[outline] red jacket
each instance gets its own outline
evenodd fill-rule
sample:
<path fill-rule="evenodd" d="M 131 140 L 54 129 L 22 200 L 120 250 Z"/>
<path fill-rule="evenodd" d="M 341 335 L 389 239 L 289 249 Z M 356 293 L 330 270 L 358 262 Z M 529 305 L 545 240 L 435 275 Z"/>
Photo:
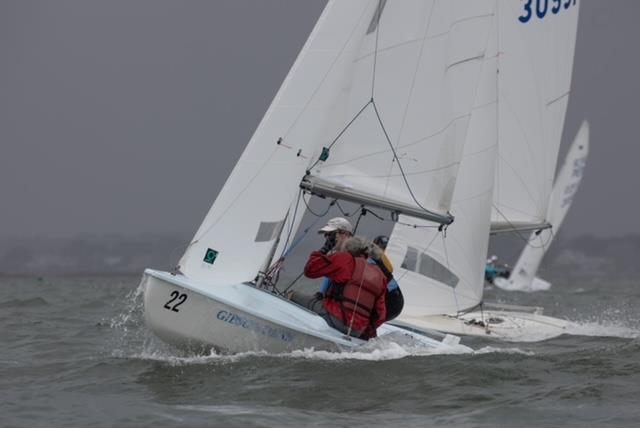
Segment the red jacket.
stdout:
<path fill-rule="evenodd" d="M 333 284 L 346 284 L 352 279 L 356 263 L 353 256 L 347 252 L 338 252 L 327 256 L 318 251 L 313 251 L 310 256 L 305 266 L 304 273 L 308 278 L 317 278 L 325 276 L 329 278 Z M 333 299 L 329 293 L 323 300 L 324 307 L 328 312 L 348 326 L 353 318 L 352 331 L 364 331 L 371 327 L 371 320 L 360 311 L 346 310 L 340 301 Z M 386 309 L 385 300 L 387 280 L 380 270 L 380 284 L 368 284 L 368 288 L 377 290 L 374 306 L 377 316 L 373 323 L 376 328 L 386 320 Z M 381 270 L 376 265 L 367 264 L 367 269 Z M 370 336 L 375 336 L 375 330 Z"/>

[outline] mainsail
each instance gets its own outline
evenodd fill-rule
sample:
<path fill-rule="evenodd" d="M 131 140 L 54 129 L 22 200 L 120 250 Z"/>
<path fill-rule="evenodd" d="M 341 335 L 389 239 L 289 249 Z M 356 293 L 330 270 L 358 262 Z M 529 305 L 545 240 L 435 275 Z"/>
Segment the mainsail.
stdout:
<path fill-rule="evenodd" d="M 485 2 L 485 36 L 483 40 L 485 53 L 478 63 L 481 71 L 477 86 L 472 92 L 472 108 L 469 115 L 469 127 L 463 142 L 463 154 L 458 176 L 452 196 L 451 211 L 456 221 L 445 230 L 434 229 L 423 221 L 403 215 L 394 228 L 386 251 L 395 266 L 394 274 L 401 285 L 405 298 L 405 307 L 398 321 L 410 324 L 413 317 L 437 314 L 455 314 L 464 309 L 477 305 L 482 299 L 482 282 L 478 281 L 482 274 L 488 242 L 497 140 L 496 46 L 497 38 L 494 10 L 494 2 Z"/>
<path fill-rule="evenodd" d="M 579 7 L 575 0 L 559 1 L 517 1 L 499 0 L 497 5 L 499 43 L 498 48 L 499 77 L 498 81 L 499 99 L 499 142 L 494 195 L 493 230 L 504 230 L 528 228 L 542 226 L 547 222 L 546 214 L 553 182 L 570 89 Z"/>
<path fill-rule="evenodd" d="M 494 80 L 482 79 L 464 147 L 464 154 L 455 188 L 451 212 L 457 220 L 445 231 L 423 228 L 426 224 L 414 218 L 402 218 L 402 222 L 415 225 L 395 225 L 387 250 L 395 265 L 400 267 L 396 273 L 404 293 L 406 304 L 399 321 L 410 324 L 412 318 L 441 314 L 453 315 L 471 309 L 482 302 L 484 262 L 486 258 L 490 219 L 492 230 L 544 225 L 568 98 L 576 34 L 578 9 L 574 2 L 518 2 L 499 0 L 493 4 L 495 15 L 487 58 L 495 57 L 495 61 L 486 61 L 486 67 L 492 67 Z M 494 185 L 488 185 L 487 180 L 494 181 Z"/>

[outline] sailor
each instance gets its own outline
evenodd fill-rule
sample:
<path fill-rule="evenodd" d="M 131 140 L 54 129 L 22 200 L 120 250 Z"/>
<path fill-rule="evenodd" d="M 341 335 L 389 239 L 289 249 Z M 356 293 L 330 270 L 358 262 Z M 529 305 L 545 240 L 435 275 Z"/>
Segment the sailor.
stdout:
<path fill-rule="evenodd" d="M 329 220 L 325 226 L 318 230 L 318 233 L 324 235 L 325 241 L 323 247 L 319 250 L 324 254 L 329 255 L 343 248 L 344 241 L 353 236 L 353 227 L 349 221 L 342 217 L 337 217 Z M 321 315 L 325 312 L 322 302 L 329 288 L 331 281 L 326 276 L 320 287 L 320 291 L 310 295 L 304 292 L 296 290 L 290 291 L 287 296 L 289 299 Z"/>
<path fill-rule="evenodd" d="M 389 238 L 383 235 L 379 235 L 372 242 L 379 247 L 382 251 L 381 257 L 377 260 L 370 258 L 370 259 L 377 263 L 387 278 L 387 291 L 385 299 L 387 312 L 386 321 L 394 319 L 401 313 L 404 305 L 404 298 L 397 282 L 393 276 L 393 265 L 384 252 L 387 246 Z"/>
<path fill-rule="evenodd" d="M 506 264 L 502 264 L 498 262 L 498 256 L 492 255 L 487 261 L 485 267 L 485 272 L 484 276 L 486 281 L 492 285 L 496 277 L 509 278 L 511 272 L 511 268 Z"/>
<path fill-rule="evenodd" d="M 376 328 L 386 320 L 385 298 L 387 286 L 387 278 L 378 265 L 367 261 L 370 255 L 381 250 L 360 237 L 350 237 L 352 229 L 349 222 L 342 218 L 335 218 L 319 231 L 325 234 L 325 243 L 320 250 L 312 252 L 305 266 L 304 275 L 310 278 L 327 277 L 330 281 L 328 289 L 324 295 L 322 301 L 324 311 L 318 311 L 331 326 L 346 334 L 366 340 L 376 336 Z M 382 254 L 377 254 L 376 257 L 380 258 Z M 347 237 L 339 239 L 339 235 Z"/>
<path fill-rule="evenodd" d="M 384 235 L 380 235 L 373 240 L 373 244 L 377 245 L 382 250 L 369 253 L 368 263 L 377 264 L 387 278 L 387 293 L 385 298 L 387 314 L 386 321 L 394 319 L 401 313 L 404 305 L 404 299 L 398 284 L 393 275 L 393 265 L 384 252 L 388 243 L 388 237 Z M 327 235 L 333 233 L 338 233 L 335 244 L 332 248 L 331 237 L 327 243 L 328 251 L 334 251 L 341 247 L 343 241 L 352 235 L 352 227 L 349 221 L 343 218 L 333 218 L 318 232 Z M 329 278 L 325 277 L 320 287 L 319 293 L 316 293 L 312 299 L 307 298 L 302 304 L 307 307 L 311 308 L 323 299 L 329 288 L 331 282 Z M 382 255 L 378 258 L 374 257 L 377 254 Z M 300 295 L 297 298 L 305 298 Z"/>
<path fill-rule="evenodd" d="M 484 275 L 485 281 L 486 281 L 491 284 L 492 284 L 498 273 L 496 263 L 498 258 L 494 255 L 492 255 L 487 261 L 485 265 L 485 270 Z"/>

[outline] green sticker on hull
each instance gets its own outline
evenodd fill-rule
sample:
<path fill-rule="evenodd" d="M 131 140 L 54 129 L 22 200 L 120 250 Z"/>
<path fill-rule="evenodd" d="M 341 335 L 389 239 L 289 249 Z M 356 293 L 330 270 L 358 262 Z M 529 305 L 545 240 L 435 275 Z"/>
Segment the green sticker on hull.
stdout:
<path fill-rule="evenodd" d="M 217 257 L 218 253 L 218 251 L 208 248 L 206 252 L 203 260 L 204 262 L 212 265 Z"/>

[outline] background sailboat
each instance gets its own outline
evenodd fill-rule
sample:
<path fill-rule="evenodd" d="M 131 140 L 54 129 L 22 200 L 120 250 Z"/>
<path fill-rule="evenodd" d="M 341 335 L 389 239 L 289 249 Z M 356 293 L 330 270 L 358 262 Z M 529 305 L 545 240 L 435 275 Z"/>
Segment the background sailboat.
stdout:
<path fill-rule="evenodd" d="M 493 175 L 493 200 L 489 218 L 480 202 L 486 193 L 481 180 L 463 180 L 467 167 L 474 178 L 482 177 L 482 163 L 462 163 L 451 212 L 457 219 L 444 233 L 431 230 L 417 231 L 402 225 L 395 226 L 389 245 L 392 261 L 400 267 L 398 277 L 407 301 L 407 308 L 395 322 L 404 326 L 425 331 L 434 330 L 495 337 L 512 340 L 536 340 L 562 334 L 568 322 L 518 310 L 491 312 L 483 302 L 484 272 L 489 230 L 474 221 L 486 221 L 492 233 L 534 230 L 548 227 L 549 221 L 546 217 L 569 92 L 578 18 L 578 5 L 568 2 L 552 6 L 544 2 L 520 2 L 498 1 L 494 26 L 493 51 L 496 57 L 497 119 L 495 123 L 498 145 L 494 169 L 492 160 L 483 162 Z M 472 134 L 469 138 L 469 156 L 482 149 L 473 150 Z M 464 222 L 459 220 L 458 212 L 467 214 Z"/>
<path fill-rule="evenodd" d="M 548 213 L 546 217 L 552 228 L 532 232 L 526 244 L 512 270 L 509 278 L 496 278 L 492 283 L 501 289 L 513 291 L 533 291 L 548 290 L 552 284 L 536 276 L 539 267 L 546 252 L 550 246 L 562 223 L 571 205 L 574 196 L 581 182 L 586 164 L 589 148 L 589 127 L 588 122 L 584 121 L 581 126 L 569 150 L 558 175 L 551 195 Z"/>

